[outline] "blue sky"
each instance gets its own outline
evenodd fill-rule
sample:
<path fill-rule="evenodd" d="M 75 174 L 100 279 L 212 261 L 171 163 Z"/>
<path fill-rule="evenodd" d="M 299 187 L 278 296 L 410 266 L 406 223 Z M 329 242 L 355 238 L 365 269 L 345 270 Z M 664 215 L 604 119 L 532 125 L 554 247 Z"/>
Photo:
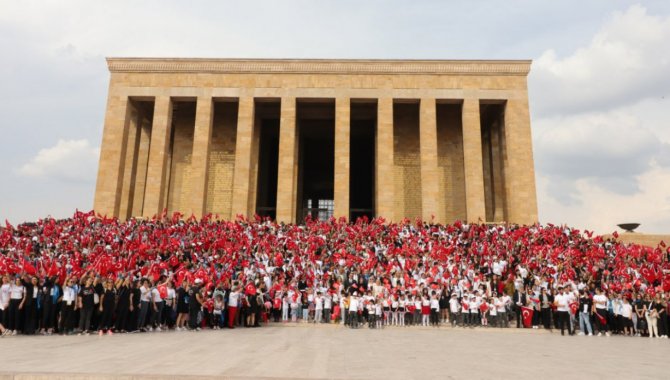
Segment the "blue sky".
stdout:
<path fill-rule="evenodd" d="M 307 58 L 514 59 L 534 59 L 529 85 L 539 208 L 541 222 L 563 223 L 610 233 L 618 222 L 642 222 L 641 232 L 670 232 L 670 55 L 670 1 L 635 2 L 618 0 L 567 1 L 218 1 L 0 1 L 0 133 L 0 220 L 7 218 L 14 223 L 50 215 L 61 217 L 71 215 L 75 208 L 91 209 L 106 97 L 108 76 L 104 56 Z"/>

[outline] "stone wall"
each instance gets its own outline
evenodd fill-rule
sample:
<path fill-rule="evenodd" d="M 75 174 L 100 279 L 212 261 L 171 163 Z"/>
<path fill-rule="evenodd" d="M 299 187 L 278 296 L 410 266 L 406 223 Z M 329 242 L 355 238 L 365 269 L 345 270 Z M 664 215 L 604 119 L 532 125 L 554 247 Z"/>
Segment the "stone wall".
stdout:
<path fill-rule="evenodd" d="M 234 171 L 238 108 L 238 102 L 221 102 L 215 103 L 212 136 L 209 160 L 206 205 L 206 213 L 218 214 L 222 218 L 227 219 L 231 217 L 232 188 Z"/>
<path fill-rule="evenodd" d="M 457 220 L 465 220 L 466 216 L 465 199 L 465 181 L 463 157 L 463 143 L 461 113 L 461 106 L 457 104 L 438 104 L 437 111 L 438 162 L 439 176 L 439 185 L 441 196 L 438 202 L 445 223 L 452 223 Z"/>
<path fill-rule="evenodd" d="M 169 190 L 167 196 L 167 208 L 169 213 L 176 211 L 184 211 L 190 209 L 190 203 L 188 198 L 191 193 L 192 184 L 191 175 L 191 162 L 193 147 L 193 143 L 195 120 L 195 102 L 191 103 L 178 103 L 174 113 L 173 122 L 173 145 L 169 163 L 170 167 L 169 174 Z"/>
<path fill-rule="evenodd" d="M 394 105 L 394 173 L 395 215 L 394 220 L 400 220 L 404 218 L 414 219 L 422 217 L 421 167 L 420 156 L 419 125 L 419 103 L 399 103 Z"/>

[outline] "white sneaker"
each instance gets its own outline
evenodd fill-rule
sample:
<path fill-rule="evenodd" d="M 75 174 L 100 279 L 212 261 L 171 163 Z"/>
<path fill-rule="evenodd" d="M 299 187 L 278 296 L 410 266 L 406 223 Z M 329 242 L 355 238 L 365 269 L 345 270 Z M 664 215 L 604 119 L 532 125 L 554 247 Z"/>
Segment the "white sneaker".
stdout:
<path fill-rule="evenodd" d="M 602 336 L 602 333 L 600 332 L 596 335 L 598 336 Z"/>
<path fill-rule="evenodd" d="M 176 331 L 181 331 L 181 328 L 180 327 L 176 327 L 175 330 Z"/>
<path fill-rule="evenodd" d="M 151 327 L 149 327 L 147 331 L 149 332 L 153 332 L 153 328 Z"/>
<path fill-rule="evenodd" d="M 593 333 L 589 333 L 588 336 L 593 336 Z"/>
<path fill-rule="evenodd" d="M 18 334 L 17 330 L 13 330 L 11 335 L 14 336 L 16 336 Z"/>
<path fill-rule="evenodd" d="M 609 336 L 607 337 L 611 336 L 611 333 L 610 332 L 606 332 L 606 336 Z"/>
<path fill-rule="evenodd" d="M 158 327 L 154 330 L 157 332 L 161 332 L 162 331 L 160 327 Z"/>
<path fill-rule="evenodd" d="M 577 335 L 582 336 L 586 335 L 584 333 L 580 331 Z"/>

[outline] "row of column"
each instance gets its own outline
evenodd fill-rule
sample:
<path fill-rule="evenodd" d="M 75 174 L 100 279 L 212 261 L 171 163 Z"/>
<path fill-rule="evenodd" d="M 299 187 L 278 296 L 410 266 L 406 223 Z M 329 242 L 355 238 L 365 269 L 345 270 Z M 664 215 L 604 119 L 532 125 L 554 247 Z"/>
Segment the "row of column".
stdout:
<path fill-rule="evenodd" d="M 130 119 L 129 98 L 110 96 L 106 116 L 95 203 L 95 209 L 104 214 L 119 216 L 122 203 L 125 162 Z M 172 102 L 169 96 L 156 96 L 142 212 L 144 218 L 159 214 L 166 206 L 167 162 L 172 122 Z M 298 138 L 296 124 L 296 98 L 284 97 L 281 101 L 276 218 L 278 222 L 296 222 L 298 171 Z M 466 212 L 468 221 L 485 221 L 485 205 L 479 99 L 464 99 L 462 109 Z M 379 98 L 376 137 L 375 203 L 376 215 L 392 221 L 403 216 L 394 214 L 394 153 L 393 98 Z M 422 208 L 424 221 L 434 217 L 436 221 L 445 222 L 437 200 L 443 195 L 439 187 L 436 98 L 421 98 L 420 103 L 420 145 Z M 239 97 L 239 103 L 233 185 L 231 219 L 239 214 L 250 215 L 254 213 L 250 187 L 252 171 L 252 141 L 254 134 L 254 97 Z M 204 215 L 206 202 L 208 165 L 212 135 L 213 101 L 212 96 L 200 96 L 197 100 L 191 169 L 192 191 L 189 210 L 179 210 L 187 214 Z M 334 217 L 349 217 L 350 135 L 350 98 L 336 98 L 335 107 L 335 138 Z M 507 119 L 516 117 L 520 112 L 508 112 Z M 521 113 L 522 118 L 529 115 Z"/>

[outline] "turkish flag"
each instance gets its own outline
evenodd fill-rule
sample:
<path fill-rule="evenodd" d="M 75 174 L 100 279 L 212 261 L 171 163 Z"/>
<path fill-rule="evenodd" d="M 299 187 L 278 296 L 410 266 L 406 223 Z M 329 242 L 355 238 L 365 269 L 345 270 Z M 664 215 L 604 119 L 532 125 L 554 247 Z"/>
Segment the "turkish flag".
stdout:
<path fill-rule="evenodd" d="M 256 295 L 256 289 L 253 283 L 249 283 L 245 288 L 245 294 L 250 295 Z"/>
<path fill-rule="evenodd" d="M 640 272 L 645 279 L 646 280 L 651 284 L 653 283 L 656 278 L 656 274 L 649 268 L 647 267 L 643 267 L 640 271 Z"/>
<path fill-rule="evenodd" d="M 522 319 L 524 327 L 528 328 L 531 327 L 532 323 L 533 312 L 534 312 L 532 308 L 521 306 L 521 311 Z"/>
<path fill-rule="evenodd" d="M 29 261 L 21 259 L 22 263 L 23 271 L 24 271 L 28 274 L 33 276 L 36 275 L 37 272 L 35 268 Z"/>
<path fill-rule="evenodd" d="M 166 284 L 162 284 L 158 286 L 157 289 L 159 292 L 159 294 L 162 299 L 166 299 L 168 296 L 168 291 L 167 286 Z"/>
<path fill-rule="evenodd" d="M 571 314 L 575 315 L 577 312 L 579 306 L 578 302 L 573 302 L 569 304 L 570 309 L 571 313 Z"/>

